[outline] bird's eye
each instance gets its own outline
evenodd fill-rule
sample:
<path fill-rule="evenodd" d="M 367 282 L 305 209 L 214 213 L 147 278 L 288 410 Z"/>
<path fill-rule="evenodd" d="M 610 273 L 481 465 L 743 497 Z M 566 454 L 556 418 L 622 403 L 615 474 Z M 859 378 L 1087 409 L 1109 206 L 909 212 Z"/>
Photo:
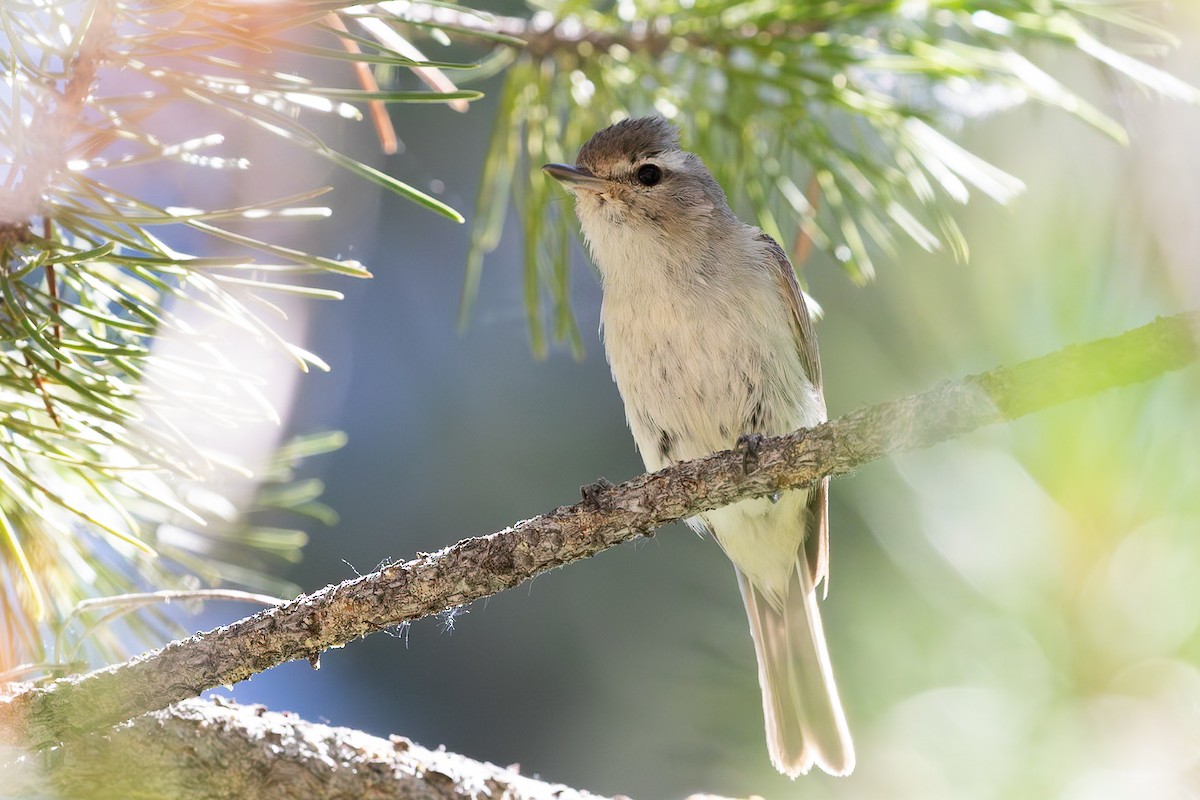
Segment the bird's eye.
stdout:
<path fill-rule="evenodd" d="M 659 166 L 652 164 L 645 164 L 637 170 L 636 175 L 637 181 L 644 186 L 650 187 L 659 183 L 663 177 L 663 172 Z"/>

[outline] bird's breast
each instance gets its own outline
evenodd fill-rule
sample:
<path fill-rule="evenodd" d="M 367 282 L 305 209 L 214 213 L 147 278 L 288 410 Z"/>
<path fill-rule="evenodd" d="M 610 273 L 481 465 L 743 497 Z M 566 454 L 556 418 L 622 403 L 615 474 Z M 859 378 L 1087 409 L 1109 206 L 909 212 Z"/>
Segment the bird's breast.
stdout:
<path fill-rule="evenodd" d="M 606 282 L 602 321 L 607 357 L 625 405 L 628 422 L 648 470 L 732 447 L 742 433 L 777 434 L 820 422 L 824 415 L 823 404 L 803 372 L 784 299 L 772 293 L 772 282 L 751 276 L 733 286 L 685 273 L 682 282 L 647 269 L 641 281 Z"/>

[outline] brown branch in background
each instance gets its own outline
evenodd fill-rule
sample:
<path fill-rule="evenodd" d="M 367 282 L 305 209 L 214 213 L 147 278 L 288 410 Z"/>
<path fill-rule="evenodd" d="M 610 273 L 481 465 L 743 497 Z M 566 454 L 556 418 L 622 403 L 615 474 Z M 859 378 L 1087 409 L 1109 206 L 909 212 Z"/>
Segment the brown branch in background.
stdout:
<path fill-rule="evenodd" d="M 37 686 L 13 686 L 0 701 L 0 743 L 37 748 L 55 745 L 225 684 L 232 684 L 285 661 L 313 658 L 324 650 L 397 625 L 454 608 L 508 589 L 551 569 L 647 534 L 664 524 L 736 501 L 810 484 L 824 475 L 843 475 L 888 455 L 924 448 L 978 429 L 1098 392 L 1151 379 L 1194 362 L 1199 356 L 1200 310 L 1164 318 L 1117 336 L 1067 348 L 1043 357 L 942 384 L 922 393 L 858 410 L 813 428 L 763 441 L 755 467 L 748 471 L 741 451 L 726 451 L 589 492 L 590 500 L 530 519 L 488 536 L 464 540 L 452 546 L 304 596 L 221 628 L 172 643 L 119 665 Z"/>
<path fill-rule="evenodd" d="M 807 220 L 801 219 L 793 245 L 792 250 L 793 269 L 799 273 L 810 256 L 814 246 L 813 238 L 809 233 L 807 223 L 815 224 L 816 217 L 819 210 L 821 195 L 820 184 L 815 170 L 806 188 L 805 197 L 811 212 L 811 217 Z"/>
<path fill-rule="evenodd" d="M 384 19 L 373 16 L 353 16 L 359 25 L 384 46 L 398 55 L 413 62 L 427 62 L 428 60 L 422 52 Z M 411 66 L 410 69 L 415 76 L 437 93 L 451 93 L 457 91 L 457 87 L 440 68 L 431 66 Z M 459 113 L 466 113 L 470 104 L 464 99 L 445 100 L 446 106 Z"/>
<path fill-rule="evenodd" d="M 56 276 L 54 264 L 49 262 L 45 266 L 45 270 L 48 292 L 51 298 L 50 305 L 51 311 L 55 316 L 55 320 L 52 326 L 55 342 L 60 345 L 62 338 L 62 328 L 59 320 L 60 314 L 60 307 L 58 301 L 58 293 Z"/>
<path fill-rule="evenodd" d="M 45 410 L 50 417 L 56 427 L 62 428 L 61 421 L 54 408 L 52 400 L 41 375 L 37 368 L 26 353 L 24 356 L 24 363 L 29 370 L 33 381 L 41 396 Z"/>
<path fill-rule="evenodd" d="M 398 151 L 398 140 L 385 104 L 380 100 L 370 100 L 368 104 L 368 109 L 384 154 L 393 155 Z M 362 89 L 368 92 L 379 92 L 379 86 L 368 63 L 358 61 L 353 63 L 357 78 Z M 349 34 L 339 15 L 332 12 L 326 16 L 327 25 L 337 30 Z M 358 54 L 362 51 L 355 41 L 347 37 L 338 37 L 347 53 Z"/>
<path fill-rule="evenodd" d="M 38 369 L 26 353 L 23 358 L 26 366 L 29 370 L 33 381 L 41 397 L 45 410 L 56 427 L 61 429 L 62 425 L 42 376 Z M 53 327 L 54 339 L 56 343 L 61 343 L 61 325 L 57 320 L 59 309 L 56 278 L 53 262 L 46 262 L 45 267 L 48 291 L 51 297 L 51 308 L 56 318 Z M 51 238 L 53 233 L 52 222 L 48 216 L 43 216 L 42 236 L 47 242 L 47 252 L 54 250 Z M 51 355 L 61 363 L 58 352 Z"/>
<path fill-rule="evenodd" d="M 52 261 L 48 261 L 45 265 L 45 270 L 48 292 L 51 298 L 50 307 L 55 319 L 53 324 L 54 338 L 57 344 L 61 344 L 62 334 L 61 322 L 59 321 L 60 313 L 55 267 Z M 53 251 L 53 230 L 52 221 L 49 216 L 43 216 L 43 237 L 46 241 L 48 251 Z"/>

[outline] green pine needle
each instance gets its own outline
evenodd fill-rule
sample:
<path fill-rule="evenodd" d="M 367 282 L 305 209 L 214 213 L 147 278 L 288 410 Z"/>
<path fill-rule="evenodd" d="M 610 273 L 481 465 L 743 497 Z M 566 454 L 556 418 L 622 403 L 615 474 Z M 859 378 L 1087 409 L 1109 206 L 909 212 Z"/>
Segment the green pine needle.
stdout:
<path fill-rule="evenodd" d="M 279 295 L 336 301 L 342 293 L 312 283 L 312 276 L 371 277 L 363 264 L 291 248 L 240 227 L 248 223 L 323 220 L 331 211 L 309 203 L 328 190 L 318 187 L 237 206 L 213 207 L 202 191 L 178 196 L 171 207 L 147 195 L 146 168 L 187 175 L 183 190 L 254 175 L 253 162 L 230 150 L 221 126 L 243 120 L 288 146 L 307 151 L 442 216 L 462 222 L 460 213 L 381 169 L 329 148 L 309 127 L 320 116 L 339 124 L 360 124 L 378 104 L 469 102 L 482 96 L 472 89 L 422 87 L 406 70 L 459 72 L 476 68 L 476 62 L 414 58 L 363 32 L 345 1 L 279 5 L 157 0 L 69 0 L 60 3 L 0 4 L 0 35 L 6 46 L 0 68 L 10 92 L 0 100 L 0 427 L 0 618 L 15 649 L 0 649 L 0 672 L 16 661 L 43 661 L 42 635 L 82 600 L 97 594 L 124 595 L 147 585 L 168 590 L 217 583 L 295 591 L 268 576 L 273 563 L 295 560 L 305 535 L 258 524 L 257 513 L 280 508 L 329 524 L 336 516 L 319 502 L 320 483 L 293 476 L 297 461 L 339 447 L 338 436 L 320 436 L 281 449 L 274 463 L 244 466 L 210 449 L 176 424 L 181 414 L 218 430 L 279 420 L 262 393 L 262 377 L 243 373 L 225 353 L 229 342 L 209 331 L 238 330 L 239 342 L 279 349 L 303 368 L 329 368 L 320 358 L 279 335 Z M 256 501 L 239 511 L 220 496 L 230 480 L 259 472 Z M 153 609 L 122 618 L 126 630 L 158 642 L 168 617 Z M 118 654 L 121 634 L 105 626 L 86 635 L 85 652 L 106 659 Z M 362 76 L 355 67 L 403 78 L 408 86 Z M 206 127 L 179 137 L 181 126 L 162 122 L 197 119 Z"/>
<path fill-rule="evenodd" d="M 680 124 L 685 145 L 700 154 L 729 193 L 734 209 L 794 250 L 798 270 L 810 244 L 833 258 L 855 282 L 871 279 L 881 254 L 892 253 L 902 237 L 965 260 L 967 252 L 952 211 L 976 193 L 1005 204 L 1021 191 L 1023 184 L 952 141 L 944 132 L 966 117 L 984 117 L 1029 101 L 1062 109 L 1117 141 L 1127 141 L 1123 127 L 1034 62 L 1035 44 L 1072 52 L 1162 96 L 1193 104 L 1200 101 L 1196 88 L 1104 42 L 1119 37 L 1129 49 L 1173 44 L 1170 35 L 1135 12 L 1146 3 L 1113 4 L 1102 0 L 1047 0 L 836 3 L 646 0 L 615 5 L 548 0 L 536 4 L 554 22 L 523 25 L 529 45 L 509 67 L 483 177 L 460 317 L 466 320 L 477 290 L 484 256 L 497 246 L 505 196 L 512 196 L 526 226 L 525 295 L 535 353 L 545 352 L 548 339 L 573 339 L 561 313 L 569 275 L 558 237 L 574 220 L 557 221 L 562 195 L 542 190 L 541 164 L 570 158 L 591 133 L 624 116 L 658 112 Z M 810 203 L 804 186 L 817 188 Z"/>

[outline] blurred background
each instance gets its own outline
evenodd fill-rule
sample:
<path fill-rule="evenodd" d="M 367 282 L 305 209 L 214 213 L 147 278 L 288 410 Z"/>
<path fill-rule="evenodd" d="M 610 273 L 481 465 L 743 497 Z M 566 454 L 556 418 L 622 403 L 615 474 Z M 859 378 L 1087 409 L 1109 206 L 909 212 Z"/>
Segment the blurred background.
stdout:
<path fill-rule="evenodd" d="M 320 672 L 301 662 L 279 667 L 219 693 L 382 735 L 393 733 L 600 793 L 675 799 L 693 792 L 774 798 L 1193 798 L 1200 794 L 1200 373 L 1194 368 L 866 468 L 832 484 L 832 588 L 823 610 L 838 680 L 858 746 L 859 766 L 850 779 L 778 777 L 767 760 L 753 652 L 732 571 L 719 549 L 678 525 L 459 611 L 323 654 Z M 495 106 L 493 81 L 465 115 L 440 107 L 403 106 L 393 112 L 403 152 L 384 158 L 368 124 L 325 130 L 332 144 L 431 193 L 469 215 L 460 227 L 263 138 L 257 158 L 275 194 L 331 181 L 334 218 L 287 234 L 316 252 L 366 263 L 375 279 L 335 282 L 345 302 L 288 306 L 298 340 L 332 365 L 331 373 L 303 375 L 267 363 L 255 368 L 295 383 L 282 434 L 341 428 L 350 436 L 345 449 L 309 463 L 341 521 L 313 529 L 303 559 L 283 576 L 309 591 L 575 501 L 579 486 L 604 476 L 617 482 L 642 472 L 596 333 L 601 290 L 583 250 L 572 253 L 572 301 L 587 351 L 581 361 L 561 347 L 539 362 L 530 353 L 521 282 L 521 208 L 513 208 L 500 247 L 489 259 L 467 331 L 455 327 L 474 201 Z M 1133 144 L 1124 149 L 1066 114 L 1026 107 L 968 123 L 955 138 L 1028 184 L 1025 193 L 1007 209 L 979 199 L 960 214 L 972 256 L 966 266 L 909 245 L 865 287 L 855 287 L 836 264 L 816 254 L 804 268 L 811 292 L 827 310 L 819 331 L 830 415 L 927 388 L 936 382 L 1121 331 L 1200 303 L 1196 254 L 1200 249 L 1200 110 L 1146 96 L 1066 61 L 1053 70 L 1128 126 Z M 1186 3 L 1171 11 L 1171 27 L 1186 43 L 1160 66 L 1200 83 L 1200 13 Z M 251 608 L 213 606 L 187 624 L 202 630 L 236 619 Z"/>

